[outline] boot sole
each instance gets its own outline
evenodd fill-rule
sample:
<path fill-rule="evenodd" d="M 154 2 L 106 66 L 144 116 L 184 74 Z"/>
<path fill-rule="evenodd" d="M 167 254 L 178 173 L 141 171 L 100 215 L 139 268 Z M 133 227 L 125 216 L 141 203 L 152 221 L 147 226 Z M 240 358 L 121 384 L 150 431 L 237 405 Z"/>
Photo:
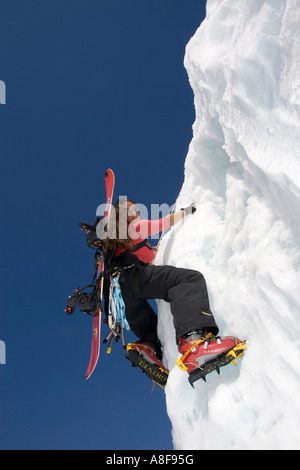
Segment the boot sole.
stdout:
<path fill-rule="evenodd" d="M 129 350 L 127 353 L 126 358 L 135 366 L 139 367 L 142 371 L 144 373 L 152 380 L 159 385 L 163 387 L 166 385 L 168 377 L 168 371 L 164 370 L 157 365 L 146 360 L 145 357 L 135 350 Z"/>

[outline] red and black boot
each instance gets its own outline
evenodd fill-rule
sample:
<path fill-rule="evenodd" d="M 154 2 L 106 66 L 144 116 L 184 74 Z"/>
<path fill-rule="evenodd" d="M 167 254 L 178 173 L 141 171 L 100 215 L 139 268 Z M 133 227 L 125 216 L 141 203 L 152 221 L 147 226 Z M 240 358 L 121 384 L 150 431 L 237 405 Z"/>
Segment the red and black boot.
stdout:
<path fill-rule="evenodd" d="M 197 330 L 181 337 L 178 342 L 178 350 L 183 356 L 177 360 L 177 365 L 183 370 L 189 372 L 189 381 L 192 386 L 195 381 L 201 378 L 206 382 L 206 375 L 215 370 L 220 374 L 220 367 L 224 366 L 232 362 L 235 364 L 235 359 L 242 356 L 244 350 L 247 349 L 244 341 L 232 336 L 222 337 L 213 336 L 211 332 L 207 334 L 201 330 Z"/>
<path fill-rule="evenodd" d="M 163 388 L 166 384 L 168 377 L 168 372 L 161 362 L 158 358 L 151 346 L 139 341 L 135 343 L 129 343 L 127 346 L 127 353 L 126 357 L 131 361 L 133 365 L 138 367 L 152 380 Z"/>

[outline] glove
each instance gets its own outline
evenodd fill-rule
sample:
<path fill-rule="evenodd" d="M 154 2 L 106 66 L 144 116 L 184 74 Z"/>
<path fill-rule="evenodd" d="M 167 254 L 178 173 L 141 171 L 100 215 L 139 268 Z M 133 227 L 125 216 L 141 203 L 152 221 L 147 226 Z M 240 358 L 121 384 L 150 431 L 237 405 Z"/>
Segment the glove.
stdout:
<path fill-rule="evenodd" d="M 180 209 L 183 210 L 184 210 L 186 215 L 191 214 L 192 214 L 196 211 L 196 207 L 194 203 L 191 204 L 191 205 L 185 208 Z"/>

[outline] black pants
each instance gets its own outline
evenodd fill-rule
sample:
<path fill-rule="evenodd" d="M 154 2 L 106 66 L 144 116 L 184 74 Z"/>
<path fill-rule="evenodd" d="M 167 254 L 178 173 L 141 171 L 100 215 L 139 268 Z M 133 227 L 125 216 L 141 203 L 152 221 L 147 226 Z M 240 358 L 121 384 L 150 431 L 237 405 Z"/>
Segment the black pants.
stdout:
<path fill-rule="evenodd" d="M 170 303 L 176 334 L 176 342 L 183 335 L 197 329 L 206 329 L 214 334 L 218 334 L 218 327 L 210 309 L 206 283 L 203 275 L 198 271 L 170 266 L 135 265 L 130 268 L 124 269 L 120 282 L 123 297 L 126 309 L 126 316 L 132 330 L 138 338 L 145 342 L 154 344 L 158 341 L 157 332 L 157 316 L 146 299 L 162 299 Z"/>

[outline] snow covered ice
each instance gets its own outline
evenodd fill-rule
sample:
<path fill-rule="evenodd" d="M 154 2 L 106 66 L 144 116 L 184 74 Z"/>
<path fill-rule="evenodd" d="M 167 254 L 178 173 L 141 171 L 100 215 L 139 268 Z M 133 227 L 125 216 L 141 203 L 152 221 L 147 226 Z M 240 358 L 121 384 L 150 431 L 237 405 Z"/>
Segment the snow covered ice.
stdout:
<path fill-rule="evenodd" d="M 196 117 L 185 165 L 185 178 L 177 203 L 177 209 L 193 202 L 197 203 L 197 213 L 186 218 L 183 225 L 175 227 L 163 238 L 156 262 L 197 269 L 203 273 L 207 281 L 212 310 L 219 325 L 221 335 L 234 335 L 247 340 L 248 349 L 236 367 L 231 364 L 221 369 L 221 376 L 214 372 L 207 376 L 207 382 L 197 381 L 194 389 L 189 385 L 187 373 L 180 370 L 175 363 L 178 355 L 172 318 L 168 304 L 159 300 L 159 334 L 164 346 L 164 363 L 171 371 L 166 389 L 167 410 L 172 423 L 174 449 L 300 449 L 300 124 L 300 0 L 207 0 L 207 17 L 186 47 L 185 65 L 194 94 Z"/>

